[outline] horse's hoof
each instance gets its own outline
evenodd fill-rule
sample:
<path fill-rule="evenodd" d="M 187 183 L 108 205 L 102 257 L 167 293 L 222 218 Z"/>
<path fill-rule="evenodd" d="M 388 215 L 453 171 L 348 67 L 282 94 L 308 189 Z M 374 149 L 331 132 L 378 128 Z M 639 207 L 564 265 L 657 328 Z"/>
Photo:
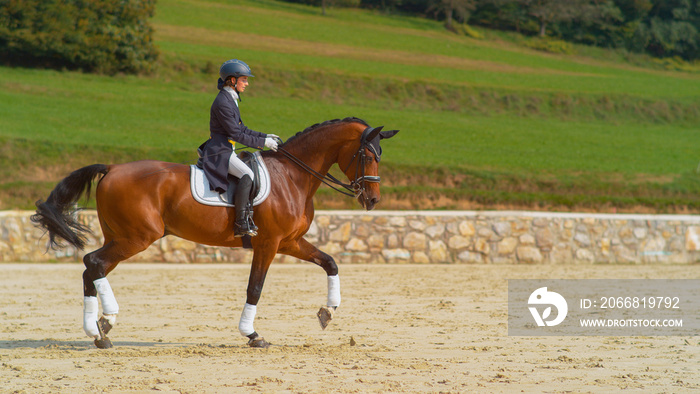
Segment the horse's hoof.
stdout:
<path fill-rule="evenodd" d="M 110 339 L 106 337 L 102 337 L 102 338 L 97 339 L 96 338 L 94 342 L 97 348 L 104 349 L 108 349 L 113 347 L 113 345 Z"/>
<path fill-rule="evenodd" d="M 99 331 L 101 336 L 102 337 L 106 337 L 106 336 L 113 327 L 109 322 L 103 315 L 97 322 Z"/>
<path fill-rule="evenodd" d="M 257 337 L 249 340 L 248 342 L 248 346 L 255 348 L 268 348 L 271 344 L 263 339 L 265 338 L 257 336 L 259 337 Z"/>
<path fill-rule="evenodd" d="M 333 309 L 324 306 L 320 308 L 319 312 L 317 314 L 318 319 L 322 329 L 325 330 L 331 320 L 332 320 L 333 316 Z"/>

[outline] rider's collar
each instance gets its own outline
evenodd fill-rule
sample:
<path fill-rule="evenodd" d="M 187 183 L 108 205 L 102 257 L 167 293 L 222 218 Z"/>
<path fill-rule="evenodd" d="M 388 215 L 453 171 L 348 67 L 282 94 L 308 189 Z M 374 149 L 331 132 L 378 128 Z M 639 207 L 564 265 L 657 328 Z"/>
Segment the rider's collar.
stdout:
<path fill-rule="evenodd" d="M 236 103 L 237 104 L 238 104 L 239 96 L 238 94 L 232 87 L 228 86 L 224 86 L 223 89 L 224 90 L 229 93 Z"/>

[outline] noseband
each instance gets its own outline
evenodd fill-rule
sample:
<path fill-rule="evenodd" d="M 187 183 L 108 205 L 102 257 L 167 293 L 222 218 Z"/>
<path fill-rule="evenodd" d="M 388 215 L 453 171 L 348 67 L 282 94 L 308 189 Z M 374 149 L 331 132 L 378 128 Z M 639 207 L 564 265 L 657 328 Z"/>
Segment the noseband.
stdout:
<path fill-rule="evenodd" d="M 380 176 L 369 176 L 365 175 L 365 168 L 364 164 L 367 157 L 366 150 L 369 149 L 374 153 L 376 162 L 380 162 L 381 149 L 378 141 L 367 141 L 366 137 L 374 129 L 368 126 L 362 134 L 360 147 L 352 158 L 343 172 L 345 173 L 356 158 L 358 159 L 354 180 L 347 184 L 329 174 L 323 175 L 311 168 L 299 159 L 280 146 L 278 149 L 283 155 L 328 186 L 344 195 L 357 198 L 361 196 L 365 197 L 365 203 L 369 200 L 366 196 L 366 183 L 380 183 Z"/>
<path fill-rule="evenodd" d="M 369 176 L 365 175 L 365 164 L 367 157 L 366 152 L 369 148 L 375 156 L 375 161 L 380 162 L 381 149 L 379 146 L 378 138 L 376 143 L 373 141 L 367 141 L 367 135 L 374 129 L 370 127 L 367 127 L 362 134 L 360 147 L 352 158 L 343 172 L 345 173 L 356 158 L 358 159 L 355 175 L 355 179 L 350 184 L 354 193 L 356 198 L 363 196 L 366 203 L 369 200 L 365 194 L 367 183 L 380 183 L 380 176 Z"/>

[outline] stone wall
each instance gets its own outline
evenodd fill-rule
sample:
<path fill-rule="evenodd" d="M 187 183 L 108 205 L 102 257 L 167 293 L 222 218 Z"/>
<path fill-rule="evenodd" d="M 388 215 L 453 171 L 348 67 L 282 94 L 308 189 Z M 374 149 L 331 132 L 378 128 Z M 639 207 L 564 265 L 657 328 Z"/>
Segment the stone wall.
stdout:
<path fill-rule="evenodd" d="M 495 211 L 318 211 L 306 239 L 342 263 L 536 263 L 559 264 L 584 263 L 661 263 L 686 264 L 700 262 L 700 215 L 628 215 Z M 30 223 L 29 216 L 34 212 L 0 211 L 0 261 L 81 261 L 83 252 L 71 247 L 56 251 L 46 250 L 47 237 Z M 211 247 L 168 236 L 158 241 L 130 261 L 186 263 L 218 262 L 249 263 L 253 254 L 250 250 Z M 95 211 L 82 211 L 79 217 L 94 230 L 96 236 L 91 236 L 86 251 L 94 250 L 102 244 Z M 278 262 L 297 262 L 295 258 L 279 255 Z"/>

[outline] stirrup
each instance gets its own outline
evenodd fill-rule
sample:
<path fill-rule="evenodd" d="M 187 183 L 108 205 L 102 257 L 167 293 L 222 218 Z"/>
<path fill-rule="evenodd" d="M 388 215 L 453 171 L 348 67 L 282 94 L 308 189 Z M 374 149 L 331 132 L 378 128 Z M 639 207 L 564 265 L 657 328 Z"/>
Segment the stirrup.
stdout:
<path fill-rule="evenodd" d="M 246 235 L 250 235 L 251 230 L 247 221 L 248 220 L 245 220 L 241 221 L 236 221 L 234 224 L 234 237 L 242 237 Z"/>
<path fill-rule="evenodd" d="M 247 231 L 247 235 L 253 237 L 258 235 L 258 231 L 257 233 L 258 227 L 251 221 L 253 220 L 249 220 L 248 223 Z"/>
<path fill-rule="evenodd" d="M 248 224 L 248 234 L 251 236 L 256 236 L 257 234 L 258 228 L 253 221 L 253 212 L 252 210 L 248 210 L 246 216 Z"/>
<path fill-rule="evenodd" d="M 252 229 L 250 226 L 247 232 L 247 236 L 248 235 L 252 237 L 253 237 L 258 235 L 257 228 L 258 227 L 253 227 Z"/>

